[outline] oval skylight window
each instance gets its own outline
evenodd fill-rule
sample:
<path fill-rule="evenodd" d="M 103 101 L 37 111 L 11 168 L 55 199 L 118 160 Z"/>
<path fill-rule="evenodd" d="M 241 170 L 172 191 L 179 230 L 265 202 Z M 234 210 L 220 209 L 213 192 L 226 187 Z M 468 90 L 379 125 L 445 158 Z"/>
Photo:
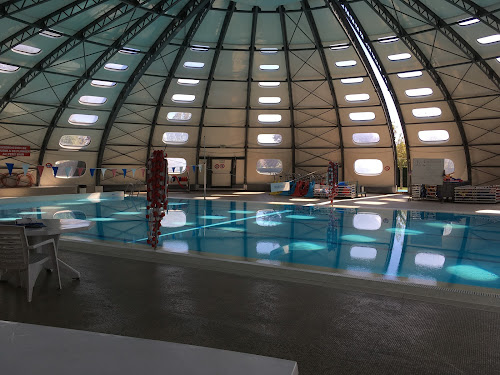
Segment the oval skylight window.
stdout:
<path fill-rule="evenodd" d="M 188 142 L 189 137 L 188 133 L 182 132 L 165 132 L 163 135 L 162 140 L 165 144 L 176 145 L 184 144 Z"/>
<path fill-rule="evenodd" d="M 476 18 L 469 18 L 459 21 L 458 25 L 461 26 L 467 26 L 480 22 L 480 20 Z"/>
<path fill-rule="evenodd" d="M 346 84 L 355 84 L 362 83 L 364 80 L 364 78 L 360 77 L 356 77 L 352 78 L 347 78 L 341 79 L 341 83 Z"/>
<path fill-rule="evenodd" d="M 176 175 L 184 173 L 186 170 L 187 163 L 185 159 L 183 158 L 167 158 L 168 164 L 168 173 L 170 174 L 174 174 Z"/>
<path fill-rule="evenodd" d="M 185 121 L 189 121 L 192 117 L 192 113 L 186 112 L 169 112 L 167 115 L 167 119 L 171 121 L 178 121 L 180 122 Z"/>
<path fill-rule="evenodd" d="M 383 164 L 381 160 L 375 159 L 359 159 L 355 161 L 354 166 L 355 173 L 362 176 L 376 176 L 381 174 L 383 170 Z"/>
<path fill-rule="evenodd" d="M 282 116 L 278 114 L 262 114 L 258 115 L 258 121 L 262 123 L 278 123 L 282 120 Z"/>
<path fill-rule="evenodd" d="M 429 96 L 433 94 L 433 90 L 430 88 L 419 88 L 415 89 L 409 89 L 405 91 L 406 95 L 409 97 L 420 97 Z"/>
<path fill-rule="evenodd" d="M 62 36 L 61 34 L 49 29 L 50 30 L 44 30 L 39 33 L 39 35 L 41 35 L 45 37 L 52 38 L 60 38 Z"/>
<path fill-rule="evenodd" d="M 418 132 L 418 137 L 421 142 L 428 143 L 436 143 L 445 142 L 449 140 L 449 135 L 448 131 L 444 130 L 424 130 Z"/>
<path fill-rule="evenodd" d="M 260 51 L 261 54 L 276 54 L 278 52 L 278 48 L 271 47 L 269 48 L 261 48 Z"/>
<path fill-rule="evenodd" d="M 358 63 L 354 60 L 347 60 L 345 61 L 341 61 L 335 62 L 336 66 L 339 67 L 351 67 L 356 65 Z"/>
<path fill-rule="evenodd" d="M 349 118 L 353 121 L 370 121 L 375 119 L 375 117 L 376 117 L 374 112 L 354 112 L 349 114 Z"/>
<path fill-rule="evenodd" d="M 259 86 L 265 88 L 273 88 L 278 87 L 280 86 L 280 82 L 259 82 Z"/>
<path fill-rule="evenodd" d="M 281 173 L 283 169 L 283 165 L 281 160 L 277 159 L 258 159 L 256 169 L 259 174 L 268 175 L 275 175 Z"/>
<path fill-rule="evenodd" d="M 199 84 L 200 80 L 192 79 L 178 79 L 177 82 L 179 85 L 190 86 L 195 86 Z"/>
<path fill-rule="evenodd" d="M 262 104 L 278 104 L 281 102 L 281 98 L 279 97 L 259 97 L 259 103 Z"/>
<path fill-rule="evenodd" d="M 382 224 L 382 219 L 380 215 L 374 213 L 362 212 L 353 216 L 353 225 L 355 229 L 362 230 L 367 230 L 371 231 L 380 229 Z"/>
<path fill-rule="evenodd" d="M 398 77 L 404 79 L 421 77 L 423 74 L 423 72 L 421 71 L 409 71 L 411 72 L 407 72 L 397 73 Z"/>
<path fill-rule="evenodd" d="M 191 47 L 191 51 L 200 52 L 206 52 L 208 51 L 210 47 L 209 46 L 199 45 L 192 45 Z"/>
<path fill-rule="evenodd" d="M 125 47 L 120 50 L 119 49 L 119 53 L 129 55 L 134 55 L 139 53 L 141 51 L 138 49 L 133 48 Z"/>
<path fill-rule="evenodd" d="M 383 37 L 378 39 L 378 42 L 384 44 L 397 42 L 399 39 L 398 37 L 394 36 L 389 36 L 387 37 Z"/>
<path fill-rule="evenodd" d="M 106 97 L 94 96 L 81 96 L 79 100 L 79 103 L 85 105 L 91 105 L 96 106 L 104 104 L 107 100 L 107 98 Z"/>
<path fill-rule="evenodd" d="M 96 115 L 76 114 L 72 114 L 69 118 L 68 122 L 75 125 L 81 125 L 85 126 L 87 125 L 91 125 L 97 122 L 98 120 L 98 116 Z"/>
<path fill-rule="evenodd" d="M 116 82 L 97 80 L 92 80 L 91 83 L 92 86 L 97 87 L 107 88 L 116 86 L 117 83 Z"/>
<path fill-rule="evenodd" d="M 352 137 L 353 142 L 356 144 L 364 145 L 375 144 L 379 142 L 380 142 L 380 135 L 377 133 L 354 133 Z"/>
<path fill-rule="evenodd" d="M 330 45 L 330 49 L 333 50 L 341 50 L 348 49 L 350 45 L 347 43 L 340 43 L 338 44 Z"/>
<path fill-rule="evenodd" d="M 189 103 L 194 102 L 195 98 L 196 98 L 195 95 L 181 94 L 174 94 L 172 97 L 172 101 L 182 103 Z"/>
<path fill-rule="evenodd" d="M 418 118 L 422 118 L 437 117 L 441 115 L 442 114 L 442 110 L 440 108 L 436 107 L 431 107 L 427 108 L 417 108 L 412 110 L 413 117 L 414 116 Z"/>
<path fill-rule="evenodd" d="M 3 73 L 10 73 L 15 72 L 21 68 L 18 66 L 9 65 L 9 64 L 0 63 L 0 72 Z"/>
<path fill-rule="evenodd" d="M 479 38 L 476 40 L 481 44 L 489 44 L 496 43 L 500 41 L 500 34 L 496 34 L 485 37 Z"/>
<path fill-rule="evenodd" d="M 406 60 L 411 58 L 411 54 L 407 53 L 400 53 L 402 54 L 398 54 L 390 55 L 389 54 L 388 59 L 392 61 L 397 61 Z"/>
<path fill-rule="evenodd" d="M 107 70 L 112 71 L 124 71 L 128 69 L 128 67 L 127 65 L 112 63 L 108 63 L 103 67 Z"/>
<path fill-rule="evenodd" d="M 59 143 L 60 147 L 67 149 L 72 149 L 76 150 L 84 148 L 88 146 L 91 142 L 91 138 L 90 136 L 78 135 L 63 135 L 60 139 Z"/>
<path fill-rule="evenodd" d="M 29 55 L 36 55 L 40 53 L 41 51 L 41 49 L 39 48 L 26 45 L 22 44 L 20 44 L 13 47 L 12 50 L 13 51 L 20 54 Z"/>
<path fill-rule="evenodd" d="M 265 65 L 260 65 L 260 70 L 267 71 L 275 71 L 279 70 L 279 65 L 271 64 L 263 64 Z"/>
<path fill-rule="evenodd" d="M 498 57 L 496 58 L 499 63 L 500 61 L 500 57 Z"/>
<path fill-rule="evenodd" d="M 257 140 L 258 144 L 263 145 L 276 145 L 281 144 L 282 140 L 282 135 L 278 134 L 259 134 L 257 138 Z"/>
<path fill-rule="evenodd" d="M 202 69 L 205 65 L 205 63 L 201 62 L 194 62 L 186 61 L 183 66 L 186 68 L 193 69 Z"/>
<path fill-rule="evenodd" d="M 350 94 L 345 96 L 346 101 L 351 102 L 360 102 L 367 101 L 370 99 L 370 95 L 365 93 L 361 93 L 363 94 Z"/>

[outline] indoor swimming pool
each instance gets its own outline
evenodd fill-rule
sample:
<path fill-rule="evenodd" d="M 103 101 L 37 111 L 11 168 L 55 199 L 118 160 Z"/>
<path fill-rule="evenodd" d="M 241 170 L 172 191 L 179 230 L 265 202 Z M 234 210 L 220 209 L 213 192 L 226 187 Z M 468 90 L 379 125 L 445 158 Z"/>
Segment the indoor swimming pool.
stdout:
<path fill-rule="evenodd" d="M 280 266 L 297 265 L 301 267 L 362 277 L 407 281 L 418 284 L 449 287 L 461 285 L 500 289 L 500 217 L 416 211 L 363 208 L 331 208 L 327 206 L 306 206 L 278 205 L 228 201 L 207 201 L 192 199 L 178 200 L 170 199 L 168 213 L 162 221 L 161 240 L 158 251 L 181 253 L 201 253 Z M 68 239 L 90 242 L 100 240 L 147 245 L 146 199 L 139 197 L 101 199 L 79 199 L 2 205 L 0 209 L 0 223 L 23 217 L 84 219 L 96 222 L 91 230 L 68 235 Z"/>

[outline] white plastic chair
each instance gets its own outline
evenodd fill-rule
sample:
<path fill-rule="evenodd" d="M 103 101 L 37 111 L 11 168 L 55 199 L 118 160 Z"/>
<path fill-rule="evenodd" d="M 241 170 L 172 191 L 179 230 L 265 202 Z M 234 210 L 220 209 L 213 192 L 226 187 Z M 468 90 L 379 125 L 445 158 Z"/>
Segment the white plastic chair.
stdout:
<path fill-rule="evenodd" d="M 62 289 L 57 258 L 57 251 L 55 243 L 53 239 L 30 245 L 28 243 L 24 227 L 20 226 L 5 226 L 0 226 L 0 270 L 13 271 L 17 271 L 21 285 L 27 287 L 27 294 L 28 302 L 31 302 L 32 298 L 33 287 L 37 279 L 39 274 L 47 261 L 52 260 L 53 266 L 57 274 L 59 285 L 59 289 Z M 30 252 L 30 250 L 35 250 L 46 245 L 52 245 L 54 250 L 50 252 L 50 255 L 42 253 Z"/>

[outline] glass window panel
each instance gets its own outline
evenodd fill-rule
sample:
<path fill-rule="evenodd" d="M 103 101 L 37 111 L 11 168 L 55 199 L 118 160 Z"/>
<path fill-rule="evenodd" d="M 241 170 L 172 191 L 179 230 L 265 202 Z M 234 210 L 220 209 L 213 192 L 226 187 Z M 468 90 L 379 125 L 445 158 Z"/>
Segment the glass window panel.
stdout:
<path fill-rule="evenodd" d="M 179 94 L 174 94 L 172 97 L 172 101 L 182 103 L 189 103 L 194 102 L 195 98 L 196 98 L 195 95 Z"/>
<path fill-rule="evenodd" d="M 60 139 L 59 143 L 60 147 L 68 149 L 81 149 L 87 147 L 91 142 L 91 138 L 90 136 L 78 135 L 63 135 Z"/>
<path fill-rule="evenodd" d="M 406 60 L 411 58 L 411 55 L 408 53 L 400 53 L 402 54 L 398 54 L 390 55 L 389 54 L 388 59 L 392 61 L 397 61 Z"/>
<path fill-rule="evenodd" d="M 187 143 L 189 137 L 188 133 L 182 132 L 165 132 L 163 135 L 162 140 L 165 144 L 176 145 L 183 144 Z"/>
<path fill-rule="evenodd" d="M 128 67 L 127 65 L 112 63 L 108 63 L 103 67 L 107 70 L 114 71 L 124 71 L 128 69 Z"/>
<path fill-rule="evenodd" d="M 167 119 L 171 121 L 189 121 L 192 117 L 192 113 L 186 112 L 169 112 L 167 115 Z"/>
<path fill-rule="evenodd" d="M 381 174 L 383 170 L 383 164 L 381 160 L 375 159 L 359 159 L 355 161 L 354 166 L 355 173 L 362 176 L 376 176 Z"/>
<path fill-rule="evenodd" d="M 258 116 L 258 121 L 262 123 L 277 123 L 281 121 L 282 120 L 282 116 L 278 114 L 261 114 L 259 115 Z"/>
<path fill-rule="evenodd" d="M 36 55 L 40 53 L 41 51 L 41 49 L 39 48 L 26 45 L 22 44 L 19 44 L 12 48 L 12 52 L 13 51 L 20 54 L 29 55 Z"/>
<path fill-rule="evenodd" d="M 449 135 L 448 131 L 444 130 L 424 130 L 418 132 L 418 136 L 420 141 L 425 142 L 437 143 L 441 142 L 445 142 L 449 140 Z"/>
<path fill-rule="evenodd" d="M 278 134 L 259 134 L 257 138 L 258 143 L 261 145 L 276 145 L 281 144 L 282 140 L 282 135 Z"/>
<path fill-rule="evenodd" d="M 281 160 L 277 159 L 258 159 L 256 169 L 259 174 L 268 175 L 275 175 L 281 173 L 283 169 L 283 165 Z"/>
<path fill-rule="evenodd" d="M 364 80 L 364 78 L 360 77 L 356 77 L 352 78 L 347 78 L 341 79 L 341 83 L 346 84 L 355 84 L 362 83 Z"/>
<path fill-rule="evenodd" d="M 420 77 L 423 75 L 422 71 L 411 71 L 409 72 L 405 72 L 399 73 L 397 74 L 399 78 L 407 79 L 408 78 L 415 78 Z"/>
<path fill-rule="evenodd" d="M 72 114 L 69 118 L 69 123 L 76 125 L 91 125 L 97 122 L 98 120 L 98 116 L 96 115 L 76 114 Z"/>
<path fill-rule="evenodd" d="M 341 61 L 335 62 L 336 66 L 339 67 L 351 67 L 357 65 L 357 62 L 354 60 L 347 60 L 345 61 Z"/>
<path fill-rule="evenodd" d="M 183 66 L 186 68 L 193 69 L 200 69 L 204 68 L 205 64 L 206 63 L 200 62 L 193 62 L 187 61 L 189 62 L 185 62 Z"/>
<path fill-rule="evenodd" d="M 380 142 L 380 135 L 377 133 L 354 133 L 352 137 L 354 143 L 359 144 L 375 144 L 379 142 Z"/>
<path fill-rule="evenodd" d="M 496 34 L 485 37 L 479 38 L 476 40 L 481 44 L 489 44 L 496 43 L 500 41 L 500 34 Z"/>
<path fill-rule="evenodd" d="M 192 79 L 178 79 L 177 82 L 179 85 L 190 86 L 195 86 L 199 84 L 200 80 Z"/>
<path fill-rule="evenodd" d="M 442 110 L 440 108 L 436 107 L 431 107 L 427 108 L 417 108 L 412 110 L 412 113 L 415 117 L 420 118 L 437 117 L 441 115 L 442 114 Z"/>
<path fill-rule="evenodd" d="M 376 117 L 374 112 L 354 112 L 349 114 L 349 118 L 353 121 L 370 121 L 375 119 L 375 117 Z"/>
<path fill-rule="evenodd" d="M 275 71 L 279 70 L 279 65 L 273 64 L 262 64 L 264 65 L 260 65 L 260 70 L 267 71 Z"/>
<path fill-rule="evenodd" d="M 281 102 L 281 98 L 279 97 L 259 97 L 259 103 L 262 104 L 278 104 Z"/>
<path fill-rule="evenodd" d="M 63 160 L 57 161 L 53 165 L 59 168 L 57 174 L 56 178 L 66 179 L 83 177 L 86 171 L 86 164 L 84 161 L 72 160 Z M 83 169 L 80 175 L 78 168 L 83 168 Z"/>
<path fill-rule="evenodd" d="M 186 170 L 187 163 L 185 159 L 183 158 L 167 158 L 168 162 L 168 173 L 171 174 L 178 175 L 184 173 Z"/>
<path fill-rule="evenodd" d="M 92 86 L 96 87 L 100 87 L 107 88 L 116 86 L 117 83 L 116 82 L 97 80 L 92 80 L 91 83 Z"/>
<path fill-rule="evenodd" d="M 363 94 L 350 94 L 345 96 L 346 101 L 351 102 L 358 102 L 367 101 L 370 99 L 370 95 L 365 93 L 361 93 Z"/>
<path fill-rule="evenodd" d="M 85 105 L 91 105 L 96 106 L 104 104 L 107 100 L 107 98 L 106 97 L 94 96 L 81 96 L 79 100 L 79 103 Z"/>

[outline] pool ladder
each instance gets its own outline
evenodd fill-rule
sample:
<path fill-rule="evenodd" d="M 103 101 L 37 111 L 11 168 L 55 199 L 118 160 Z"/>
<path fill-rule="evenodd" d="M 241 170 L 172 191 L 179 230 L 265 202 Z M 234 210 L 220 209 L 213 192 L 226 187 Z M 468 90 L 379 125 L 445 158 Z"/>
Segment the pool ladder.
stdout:
<path fill-rule="evenodd" d="M 129 183 L 126 188 L 124 194 L 127 196 L 134 196 L 134 194 L 137 193 L 136 195 L 138 197 L 141 191 L 138 188 L 137 192 L 135 190 L 135 185 L 131 183 Z M 130 186 L 130 191 L 129 189 Z"/>

